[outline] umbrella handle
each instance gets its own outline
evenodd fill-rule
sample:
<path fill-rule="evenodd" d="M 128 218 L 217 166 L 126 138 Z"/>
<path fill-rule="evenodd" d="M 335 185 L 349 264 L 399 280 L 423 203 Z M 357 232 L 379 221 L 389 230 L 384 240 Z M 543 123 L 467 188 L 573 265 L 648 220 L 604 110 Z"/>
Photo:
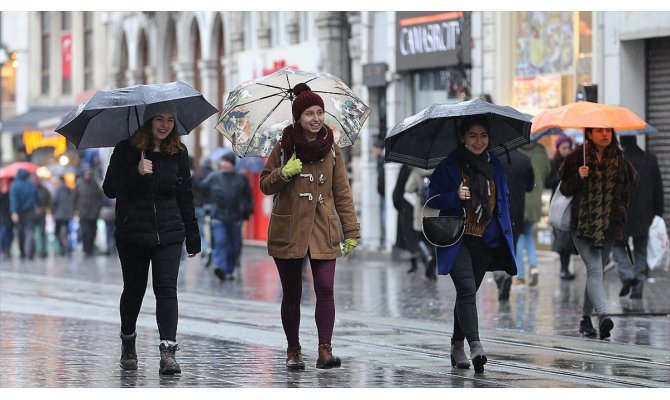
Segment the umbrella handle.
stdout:
<path fill-rule="evenodd" d="M 586 166 L 586 147 L 587 141 L 584 141 L 583 150 L 583 165 Z"/>

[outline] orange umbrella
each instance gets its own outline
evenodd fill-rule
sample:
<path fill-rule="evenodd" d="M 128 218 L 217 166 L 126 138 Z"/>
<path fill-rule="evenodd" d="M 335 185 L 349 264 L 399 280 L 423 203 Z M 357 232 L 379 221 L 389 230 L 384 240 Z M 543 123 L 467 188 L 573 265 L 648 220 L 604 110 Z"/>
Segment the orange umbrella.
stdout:
<path fill-rule="evenodd" d="M 581 101 L 555 108 L 542 111 L 532 118 L 531 134 L 552 128 L 578 128 L 582 129 L 586 127 L 603 128 L 611 128 L 617 130 L 643 129 L 647 126 L 646 122 L 639 117 L 627 108 L 604 104 Z"/>

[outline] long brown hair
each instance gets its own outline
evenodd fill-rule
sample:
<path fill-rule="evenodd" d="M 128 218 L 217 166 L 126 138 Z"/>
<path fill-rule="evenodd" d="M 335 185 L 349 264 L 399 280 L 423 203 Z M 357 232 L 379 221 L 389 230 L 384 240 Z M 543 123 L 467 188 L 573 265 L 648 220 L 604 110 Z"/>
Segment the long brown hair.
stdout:
<path fill-rule="evenodd" d="M 143 150 L 149 150 L 153 148 L 152 119 L 135 131 L 135 132 L 131 138 L 131 144 L 137 148 Z M 161 142 L 159 150 L 162 154 L 172 155 L 177 153 L 180 149 L 184 147 L 181 142 L 177 127 L 177 124 L 175 120 L 175 124 L 169 135 Z"/>

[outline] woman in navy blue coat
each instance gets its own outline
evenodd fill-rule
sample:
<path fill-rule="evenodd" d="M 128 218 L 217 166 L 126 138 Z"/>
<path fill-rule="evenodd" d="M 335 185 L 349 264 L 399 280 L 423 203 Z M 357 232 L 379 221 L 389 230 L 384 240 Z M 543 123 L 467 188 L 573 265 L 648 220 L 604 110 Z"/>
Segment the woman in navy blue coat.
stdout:
<path fill-rule="evenodd" d="M 461 126 L 461 145 L 440 162 L 430 179 L 429 197 L 440 194 L 428 204 L 433 208 L 439 209 L 441 215 L 462 215 L 465 208 L 467 216 L 465 234 L 454 246 L 436 248 L 438 274 L 451 276 L 457 292 L 454 314 L 454 325 L 451 343 L 451 365 L 458 368 L 469 368 L 470 364 L 464 350 L 464 338 L 468 341 L 475 372 L 483 372 L 487 359 L 479 338 L 476 302 L 476 293 L 487 271 L 502 270 L 511 275 L 516 275 L 517 271 L 515 262 L 512 230 L 509 213 L 509 195 L 504 169 L 500 161 L 488 152 L 491 147 L 488 120 L 484 117 L 464 117 Z"/>

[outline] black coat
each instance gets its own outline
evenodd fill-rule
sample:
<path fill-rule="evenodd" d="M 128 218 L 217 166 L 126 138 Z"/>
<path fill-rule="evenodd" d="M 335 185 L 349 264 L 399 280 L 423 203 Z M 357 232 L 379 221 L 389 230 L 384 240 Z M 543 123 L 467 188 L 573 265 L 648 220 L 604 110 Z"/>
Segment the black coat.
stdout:
<path fill-rule="evenodd" d="M 500 159 L 505 171 L 509 192 L 510 217 L 512 225 L 515 246 L 521 231 L 524 220 L 525 201 L 526 193 L 532 191 L 534 186 L 534 174 L 532 165 L 529 157 L 517 150 L 515 150 L 509 153 L 509 160 L 506 155 L 502 155 Z"/>
<path fill-rule="evenodd" d="M 211 218 L 226 223 L 239 222 L 248 219 L 253 212 L 253 201 L 249 182 L 246 176 L 240 172 L 234 171 L 228 172 L 216 171 L 212 172 L 198 184 L 198 188 L 209 198 L 212 205 Z"/>
<path fill-rule="evenodd" d="M 638 181 L 629 191 L 629 200 L 628 212 L 624 229 L 625 234 L 629 236 L 635 236 L 646 235 L 655 215 L 663 217 L 664 207 L 664 196 L 661 175 L 656 157 L 652 154 L 644 151 L 636 145 L 628 146 L 624 149 L 624 158 L 631 162 L 638 174 Z"/>
<path fill-rule="evenodd" d="M 200 237 L 194 209 L 189 164 L 188 152 L 184 146 L 177 154 L 167 155 L 156 152 L 145 152 L 145 158 L 152 161 L 154 173 L 141 176 L 137 170 L 141 151 L 130 144 L 130 140 L 126 139 L 115 146 L 103 184 L 104 194 L 110 198 L 116 198 L 115 239 L 151 247 L 161 244 L 177 243 L 186 240 L 186 249 L 189 254 L 200 253 Z"/>

